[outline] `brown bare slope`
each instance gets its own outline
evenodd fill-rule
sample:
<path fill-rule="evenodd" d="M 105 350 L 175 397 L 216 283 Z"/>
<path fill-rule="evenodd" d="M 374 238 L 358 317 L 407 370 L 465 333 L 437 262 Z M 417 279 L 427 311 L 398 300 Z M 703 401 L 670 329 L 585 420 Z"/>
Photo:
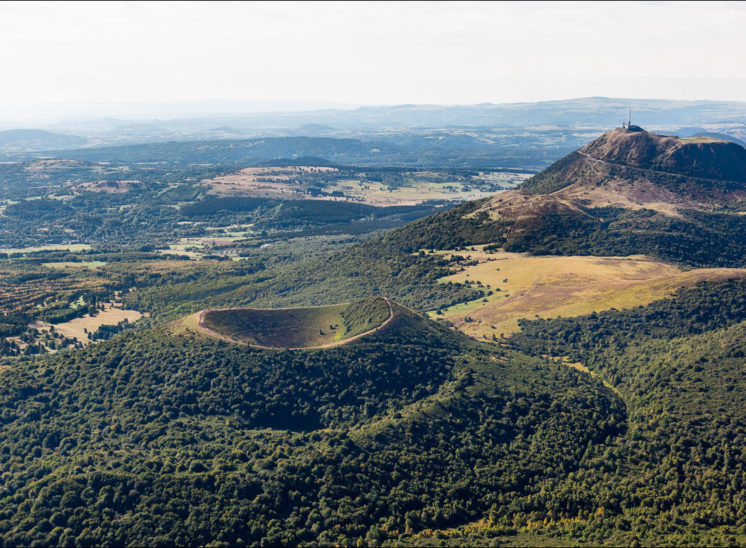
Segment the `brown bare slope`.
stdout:
<path fill-rule="evenodd" d="M 658 135 L 633 126 L 632 129 L 618 128 L 606 133 L 579 150 L 570 154 L 527 181 L 519 189 L 498 195 L 480 207 L 492 217 L 510 221 L 524 221 L 551 213 L 609 207 L 633 210 L 647 209 L 671 217 L 679 217 L 681 209 L 709 211 L 746 209 L 746 149 L 733 142 L 706 137 L 682 139 L 672 136 Z"/>
<path fill-rule="evenodd" d="M 651 133 L 641 129 L 617 128 L 602 135 L 584 147 L 560 160 L 525 183 L 521 188 L 534 194 L 551 194 L 572 185 L 581 186 L 588 190 L 605 184 L 612 180 L 632 182 L 645 181 L 677 194 L 686 199 L 723 199 L 727 193 L 744 189 L 746 185 L 746 149 L 733 142 L 710 138 L 691 138 L 685 139 Z"/>
<path fill-rule="evenodd" d="M 601 136 L 582 148 L 580 152 L 594 159 L 609 163 L 692 177 L 723 181 L 746 183 L 746 149 L 733 142 L 711 138 L 693 138 L 681 139 L 673 136 L 659 135 L 642 130 L 634 131 L 623 128 L 617 128 Z"/>

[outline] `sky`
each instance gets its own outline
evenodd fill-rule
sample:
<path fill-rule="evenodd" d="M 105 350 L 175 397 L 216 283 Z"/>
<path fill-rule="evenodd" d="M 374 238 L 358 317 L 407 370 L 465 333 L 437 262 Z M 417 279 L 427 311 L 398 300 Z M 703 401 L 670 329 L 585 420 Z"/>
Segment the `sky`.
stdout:
<path fill-rule="evenodd" d="M 462 104 L 517 102 L 593 96 L 684 99 L 746 100 L 746 2 L 533 3 L 357 2 L 208 2 L 99 2 L 2 2 L 0 12 L 0 118 L 29 119 L 80 116 L 176 115 L 212 111 L 251 111 L 403 104 Z"/>

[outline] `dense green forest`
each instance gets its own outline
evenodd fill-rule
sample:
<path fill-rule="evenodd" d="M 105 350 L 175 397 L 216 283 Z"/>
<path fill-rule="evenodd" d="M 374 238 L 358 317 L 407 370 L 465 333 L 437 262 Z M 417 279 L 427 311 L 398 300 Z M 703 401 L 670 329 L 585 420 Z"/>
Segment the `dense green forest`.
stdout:
<path fill-rule="evenodd" d="M 289 544 L 312 541 L 347 544 L 359 539 L 372 543 L 404 538 L 428 528 L 458 525 L 489 513 L 525 517 L 521 502 L 549 479 L 576 470 L 587 447 L 620 433 L 624 427 L 624 407 L 614 394 L 584 374 L 506 350 L 485 347 L 400 309 L 397 320 L 386 330 L 354 344 L 326 351 L 258 351 L 224 343 L 172 337 L 162 329 L 119 337 L 86 349 L 76 356 L 55 357 L 3 372 L 1 465 L 6 480 L 0 490 L 0 524 L 4 544 L 202 544 L 207 542 Z"/>
<path fill-rule="evenodd" d="M 580 523 L 557 527 L 557 531 L 600 541 L 610 535 L 627 540 L 635 538 L 646 544 L 743 543 L 746 538 L 746 454 L 743 449 L 746 426 L 743 372 L 746 322 L 746 283 L 741 281 L 704 284 L 678 292 L 673 298 L 628 311 L 610 311 L 575 319 L 539 320 L 523 324 L 523 332 L 511 338 L 510 346 L 532 354 L 545 354 L 580 362 L 616 388 L 626 404 L 629 424 L 625 437 L 614 448 L 594 451 L 584 467 L 571 477 L 556 483 L 548 505 L 572 503 L 586 508 L 587 516 Z"/>
<path fill-rule="evenodd" d="M 647 210 L 637 212 L 614 208 L 598 208 L 585 211 L 582 215 L 546 215 L 532 226 L 523 229 L 505 242 L 504 247 L 507 251 L 528 252 L 536 254 L 618 256 L 623 256 L 641 253 L 667 261 L 693 267 L 743 267 L 746 263 L 746 219 L 743 215 L 727 213 L 709 213 L 698 211 L 683 211 L 678 219 Z"/>
<path fill-rule="evenodd" d="M 0 458 L 6 481 L 0 494 L 5 544 L 178 544 L 206 542 L 292 544 L 301 543 L 470 542 L 555 541 L 634 543 L 730 543 L 746 537 L 745 465 L 742 370 L 746 305 L 746 282 L 705 283 L 647 307 L 575 318 L 525 322 L 522 332 L 498 346 L 480 344 L 398 307 L 396 321 L 385 330 L 348 345 L 324 351 L 262 351 L 193 336 L 175 336 L 166 328 L 127 333 L 69 356 L 61 355 L 5 370 Z M 579 360 L 595 377 L 565 365 Z"/>

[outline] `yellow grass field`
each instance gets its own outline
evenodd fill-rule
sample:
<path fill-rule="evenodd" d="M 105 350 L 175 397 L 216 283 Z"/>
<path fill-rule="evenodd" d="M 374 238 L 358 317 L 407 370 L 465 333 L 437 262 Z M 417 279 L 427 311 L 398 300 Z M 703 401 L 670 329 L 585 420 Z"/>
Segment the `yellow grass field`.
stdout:
<path fill-rule="evenodd" d="M 126 318 L 130 322 L 134 322 L 141 318 L 143 314 L 134 310 L 127 310 L 119 308 L 119 305 L 108 305 L 94 317 L 87 315 L 54 325 L 55 331 L 67 337 L 76 339 L 85 345 L 91 342 L 88 337 L 86 332 L 95 332 L 102 325 L 115 325 Z M 46 330 L 49 329 L 50 324 L 43 322 L 37 322 L 32 326 L 38 329 Z"/>
<path fill-rule="evenodd" d="M 514 253 L 485 253 L 478 247 L 474 251 L 438 252 L 444 254 L 456 254 L 476 260 L 478 264 L 467 267 L 462 271 L 441 279 L 441 282 L 463 283 L 470 281 L 476 287 L 494 291 L 493 295 L 446 309 L 440 314 L 430 311 L 431 318 L 447 318 L 458 329 L 466 334 L 479 339 L 498 337 L 518 331 L 518 319 L 528 319 L 577 316 L 605 310 L 631 308 L 669 296 L 678 288 L 693 285 L 700 280 L 715 280 L 746 276 L 746 269 L 699 269 L 684 271 L 675 266 L 641 257 L 536 256 Z"/>
<path fill-rule="evenodd" d="M 328 187 L 332 190 L 338 190 L 358 201 L 372 205 L 384 206 L 399 205 L 416 205 L 429 200 L 462 200 L 466 201 L 480 199 L 494 194 L 494 190 L 484 191 L 477 190 L 465 191 L 460 183 L 443 184 L 425 181 L 417 182 L 407 186 L 403 186 L 390 190 L 382 184 L 373 182 L 362 184 L 356 180 L 339 181 L 336 185 Z"/>
<path fill-rule="evenodd" d="M 60 270 L 76 270 L 93 269 L 105 266 L 107 264 L 102 261 L 83 261 L 79 262 L 50 262 L 42 263 L 44 267 Z"/>
<path fill-rule="evenodd" d="M 207 187 L 209 194 L 220 196 L 240 196 L 249 194 L 258 196 L 271 197 L 297 198 L 302 197 L 299 193 L 301 188 L 294 181 L 306 173 L 334 173 L 340 171 L 336 168 L 312 166 L 289 166 L 285 167 L 255 167 L 242 169 L 237 173 L 221 176 L 202 181 L 203 185 Z"/>
<path fill-rule="evenodd" d="M 42 251 L 62 251 L 77 252 L 90 250 L 91 246 L 88 244 L 48 244 L 50 245 L 37 246 L 22 248 L 14 248 L 0 249 L 0 252 L 9 254 L 14 253 L 32 253 Z"/>

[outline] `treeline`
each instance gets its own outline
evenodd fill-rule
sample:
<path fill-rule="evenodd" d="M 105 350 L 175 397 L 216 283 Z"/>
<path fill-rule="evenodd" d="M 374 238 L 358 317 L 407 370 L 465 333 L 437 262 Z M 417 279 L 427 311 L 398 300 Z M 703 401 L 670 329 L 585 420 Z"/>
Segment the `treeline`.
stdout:
<path fill-rule="evenodd" d="M 325 200 L 283 200 L 267 198 L 235 197 L 224 197 L 220 198 L 207 198 L 182 208 L 181 212 L 188 217 L 210 216 L 228 212 L 258 212 L 255 217 L 263 227 L 300 225 L 304 223 L 323 224 L 332 224 L 348 222 L 358 219 L 379 218 L 395 215 L 404 216 L 408 219 L 415 218 L 429 214 L 436 210 L 433 204 L 425 204 L 413 206 L 374 206 L 352 202 Z"/>
<path fill-rule="evenodd" d="M 746 219 L 743 215 L 707 213 L 691 210 L 682 210 L 679 219 L 647 210 L 633 211 L 608 207 L 585 210 L 586 215 L 552 214 L 546 215 L 511 235 L 504 244 L 505 250 L 538 254 L 617 256 L 645 254 L 675 263 L 696 267 L 743 267 L 746 254 Z"/>
<path fill-rule="evenodd" d="M 631 310 L 611 310 L 576 318 L 528 320 L 519 320 L 522 332 L 511 337 L 511 342 L 526 353 L 549 352 L 554 355 L 574 349 L 569 357 L 574 360 L 587 359 L 586 352 L 594 349 L 593 340 L 615 341 L 609 349 L 610 354 L 622 352 L 639 338 L 666 339 L 683 337 L 729 327 L 746 320 L 746 281 L 734 279 L 720 282 L 699 282 L 695 287 L 678 289 L 672 298 L 660 300 Z M 540 342 L 540 346 L 533 346 Z"/>
<path fill-rule="evenodd" d="M 27 314 L 20 312 L 14 312 L 4 311 L 0 316 L 0 336 L 2 338 L 19 335 L 25 331 L 31 319 Z"/>

